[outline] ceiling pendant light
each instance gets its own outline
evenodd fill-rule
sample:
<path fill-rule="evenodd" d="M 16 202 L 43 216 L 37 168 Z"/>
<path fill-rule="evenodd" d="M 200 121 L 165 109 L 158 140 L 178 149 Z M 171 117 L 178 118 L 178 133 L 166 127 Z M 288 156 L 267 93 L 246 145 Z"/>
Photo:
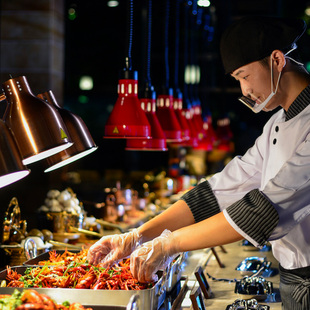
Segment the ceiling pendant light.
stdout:
<path fill-rule="evenodd" d="M 203 127 L 202 113 L 201 104 L 200 100 L 198 96 L 198 87 L 200 80 L 200 75 L 199 66 L 197 60 L 197 40 L 195 36 L 194 36 L 197 32 L 197 26 L 195 22 L 196 15 L 192 14 L 196 11 L 193 5 L 193 9 L 189 15 L 189 47 L 190 45 L 189 54 L 189 62 L 187 65 L 188 75 L 187 82 L 189 85 L 189 96 L 191 103 L 193 116 L 193 122 L 195 126 L 196 130 L 198 134 L 198 139 L 201 140 L 205 137 L 205 133 Z"/>
<path fill-rule="evenodd" d="M 179 58 L 180 24 L 180 1 L 176 1 L 175 6 L 175 33 L 174 38 L 175 38 L 174 61 L 174 90 L 173 105 L 175 112 L 177 118 L 181 128 L 182 136 L 182 142 L 177 144 L 184 145 L 188 145 L 191 137 L 190 134 L 190 130 L 187 119 L 186 120 L 185 114 L 183 110 L 183 95 L 181 90 L 179 87 Z"/>
<path fill-rule="evenodd" d="M 173 88 L 168 89 L 168 94 L 162 94 L 158 95 L 157 99 L 157 103 L 156 114 L 163 130 L 166 138 L 166 142 L 182 142 L 182 132 L 181 127 L 178 120 L 173 107 Z"/>
<path fill-rule="evenodd" d="M 192 111 L 193 117 L 192 115 L 194 126 L 195 124 L 196 132 L 197 130 L 199 140 L 201 140 L 205 137 L 206 133 L 203 126 L 202 112 L 201 108 L 200 101 L 196 100 L 193 98 L 192 99 Z"/>
<path fill-rule="evenodd" d="M 205 136 L 204 137 L 198 144 L 195 148 L 195 149 L 199 150 L 212 151 L 217 140 L 217 139 L 212 123 L 212 119 L 211 114 L 207 114 L 203 119 L 203 128 L 205 132 Z"/>
<path fill-rule="evenodd" d="M 151 66 L 151 42 L 152 14 L 152 0 L 148 0 L 148 17 L 147 46 L 147 50 L 146 77 L 146 81 L 145 85 L 144 92 L 140 99 L 141 107 L 144 111 L 150 125 L 151 131 L 151 139 L 127 139 L 126 144 L 126 150 L 131 151 L 167 151 L 166 140 L 164 132 L 157 117 L 156 112 L 156 93 L 153 86 L 152 87 L 150 70 Z"/>
<path fill-rule="evenodd" d="M 19 147 L 23 160 L 23 164 L 27 165 L 34 162 L 55 154 L 71 146 L 72 144 L 67 132 L 65 125 L 58 112 L 55 108 L 33 95 L 27 81 L 25 76 L 10 79 L 3 84 L 3 89 L 7 103 L 8 104 L 4 114 L 3 119 L 6 124 L 12 131 Z"/>
<path fill-rule="evenodd" d="M 183 109 L 183 114 L 185 117 L 187 121 L 190 132 L 190 140 L 187 142 L 188 146 L 197 147 L 199 142 L 199 139 L 197 131 L 193 121 L 193 110 L 189 101 L 190 100 L 186 100 L 185 102 L 185 106 Z"/>
<path fill-rule="evenodd" d="M 150 139 L 127 139 L 126 144 L 126 150 L 133 151 L 167 151 L 166 140 L 165 134 L 161 126 L 156 114 L 156 92 L 151 89 L 148 91 L 146 91 L 144 98 L 140 98 L 141 105 L 144 110 L 150 124 L 151 128 L 151 132 L 152 138 Z"/>
<path fill-rule="evenodd" d="M 166 17 L 165 22 L 164 45 L 164 53 L 165 75 L 165 84 L 162 91 L 157 98 L 157 107 L 156 114 L 163 130 L 164 131 L 167 142 L 182 142 L 182 134 L 181 127 L 178 120 L 174 110 L 173 103 L 173 89 L 169 85 L 169 79 L 170 81 L 169 72 L 169 23 L 170 5 L 170 1 L 166 0 Z"/>
<path fill-rule="evenodd" d="M 59 106 L 54 95 L 52 91 L 49 91 L 38 95 L 38 97 L 55 107 L 61 116 L 65 124 L 73 144 L 70 148 L 64 150 L 52 156 L 45 159 L 45 164 L 47 167 L 43 172 L 49 172 L 69 164 L 95 151 L 98 147 L 93 140 L 91 135 L 87 127 L 82 119 L 77 115 Z"/>
<path fill-rule="evenodd" d="M 0 188 L 4 187 L 21 179 L 27 176 L 31 171 L 25 167 L 22 162 L 22 157 L 20 151 L 16 142 L 10 130 L 4 122 L 0 119 L 0 151 L 1 149 L 0 156 Z"/>
<path fill-rule="evenodd" d="M 223 117 L 217 121 L 216 133 L 218 140 L 217 149 L 222 151 L 229 152 L 233 152 L 234 150 L 233 138 L 233 134 L 230 127 L 230 121 L 228 117 Z"/>
<path fill-rule="evenodd" d="M 132 69 L 131 58 L 133 27 L 133 0 L 130 0 L 129 21 L 130 21 L 129 38 L 129 43 L 128 56 L 125 60 L 125 67 L 121 74 L 118 84 L 118 98 L 108 119 L 105 125 L 105 131 L 104 138 L 106 138 L 147 139 L 151 138 L 150 131 L 151 131 L 150 126 L 144 111 L 142 110 L 138 96 L 138 72 Z"/>
<path fill-rule="evenodd" d="M 188 145 L 188 143 L 191 138 L 191 134 L 188 122 L 185 116 L 185 112 L 183 110 L 183 96 L 180 90 L 178 90 L 177 89 L 176 94 L 173 99 L 174 103 L 173 105 L 174 107 L 175 113 L 181 128 L 182 140 L 181 145 L 183 141 L 185 145 Z"/>

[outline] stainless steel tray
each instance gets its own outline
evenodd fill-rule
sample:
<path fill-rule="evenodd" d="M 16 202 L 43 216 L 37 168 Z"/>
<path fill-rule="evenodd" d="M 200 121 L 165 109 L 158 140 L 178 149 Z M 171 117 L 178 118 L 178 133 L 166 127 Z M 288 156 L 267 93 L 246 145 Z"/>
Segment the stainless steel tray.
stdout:
<path fill-rule="evenodd" d="M 74 302 L 78 302 L 83 305 L 94 306 L 127 306 L 130 300 L 133 295 L 138 295 L 140 299 L 141 304 L 146 306 L 147 304 L 148 309 L 157 310 L 163 303 L 166 296 L 166 282 L 161 271 L 158 274 L 159 279 L 155 286 L 149 289 L 141 290 L 133 290 L 129 291 L 121 290 L 101 290 L 81 289 L 59 288 L 33 288 L 43 294 L 50 296 L 55 302 L 60 303 L 67 301 L 71 303 Z M 24 289 L 22 288 L 0 287 L 0 294 L 12 294 L 15 289 L 22 290 Z M 27 267 L 28 266 L 14 266 L 10 268 L 23 275 Z M 7 270 L 0 271 L 0 282 L 6 279 L 7 274 Z"/>
<path fill-rule="evenodd" d="M 183 264 L 186 258 L 187 253 L 185 252 L 184 252 L 177 257 L 174 262 L 172 262 L 168 269 L 168 273 L 166 283 L 166 287 L 167 293 L 171 292 L 175 286 L 180 280 L 182 276 Z"/>

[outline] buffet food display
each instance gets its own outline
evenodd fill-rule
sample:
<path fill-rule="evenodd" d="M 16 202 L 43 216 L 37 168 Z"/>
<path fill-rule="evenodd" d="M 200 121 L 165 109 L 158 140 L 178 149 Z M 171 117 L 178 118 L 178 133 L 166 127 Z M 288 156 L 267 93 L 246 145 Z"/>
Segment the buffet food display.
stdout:
<path fill-rule="evenodd" d="M 30 288 L 51 297 L 55 302 L 60 303 L 64 299 L 71 303 L 79 303 L 83 305 L 94 306 L 126 306 L 134 294 L 138 295 L 142 304 L 146 304 L 150 305 L 150 309 L 158 309 L 162 304 L 166 296 L 166 278 L 162 272 L 158 272 L 158 276 L 159 280 L 155 283 L 143 284 L 134 279 L 130 271 L 129 264 L 129 258 L 109 268 L 103 268 L 98 265 L 92 265 L 87 263 L 86 257 L 88 249 L 86 249 L 78 252 L 62 251 L 52 251 L 38 255 L 36 258 L 26 261 L 23 266 L 9 266 L 4 270 L 0 272 L 0 282 L 1 280 L 0 294 L 11 294 L 16 290 L 22 290 L 26 288 Z"/>
<path fill-rule="evenodd" d="M 206 274 L 216 283 L 217 279 L 204 272 L 207 265 L 205 261 L 205 254 L 217 257 L 214 249 L 203 251 L 203 261 L 199 259 L 192 271 L 196 284 L 193 288 L 186 285 L 182 286 L 192 276 L 183 271 L 185 267 L 191 265 L 191 259 L 197 260 L 195 256 L 188 253 L 181 254 L 164 270 L 157 271 L 158 281 L 151 283 L 141 283 L 133 277 L 130 271 L 130 258 L 125 259 L 107 268 L 97 265 L 89 264 L 87 260 L 88 247 L 105 233 L 110 234 L 121 233 L 131 228 L 125 222 L 116 224 L 103 219 L 94 218 L 91 227 L 95 224 L 100 226 L 100 232 L 94 232 L 84 225 L 88 218 L 82 204 L 70 188 L 63 191 L 52 190 L 48 192 L 44 203 L 38 210 L 41 227 L 32 229 L 27 233 L 25 221 L 21 220 L 21 214 L 17 199 L 13 198 L 5 215 L 5 219 L 3 223 L 4 231 L 1 247 L 12 261 L 0 271 L 0 310 L 46 309 L 79 310 L 122 310 L 127 308 L 133 298 L 138 299 L 140 304 L 145 305 L 151 310 L 162 310 L 175 301 L 182 303 L 181 299 L 186 299 L 186 293 L 199 286 L 204 294 L 200 297 L 206 305 L 217 298 L 206 279 Z M 262 275 L 270 277 L 278 273 L 270 269 L 271 263 L 266 257 L 254 256 L 245 258 L 234 270 L 242 275 L 240 280 L 219 279 L 235 284 L 235 288 L 230 290 L 233 296 L 226 309 L 250 309 L 269 310 L 269 305 L 260 305 L 257 301 L 266 301 L 270 296 L 275 297 L 272 282 L 266 280 Z M 195 304 L 191 299 L 190 306 L 183 309 L 195 309 Z M 199 277 L 195 274 L 199 265 Z M 226 266 L 218 263 L 221 269 Z M 239 298 L 232 303 L 235 296 Z M 138 224 L 143 219 L 137 219 Z M 91 236 L 92 240 L 84 236 Z M 207 295 L 203 289 L 208 290 Z M 180 297 L 182 290 L 184 294 Z"/>
<path fill-rule="evenodd" d="M 56 303 L 48 296 L 31 289 L 27 289 L 23 291 L 16 290 L 11 294 L 4 294 L 0 295 L 0 310 L 33 310 L 37 309 L 38 310 L 42 309 L 47 310 L 93 310 L 90 308 L 86 308 L 79 303 L 70 303 L 66 301 L 60 304 Z"/>
<path fill-rule="evenodd" d="M 45 261 L 39 261 L 37 266 L 28 266 L 23 273 L 11 267 L 7 267 L 6 272 L 6 279 L 2 286 L 13 287 L 53 288 L 72 288 L 77 289 L 108 290 L 141 290 L 153 287 L 153 283 L 147 284 L 139 283 L 132 275 L 130 271 L 130 261 L 127 259 L 109 268 L 104 268 L 99 265 L 91 265 L 86 261 L 87 249 L 78 253 L 74 253 L 67 251 L 58 255 L 56 251 L 50 251 L 50 259 Z"/>

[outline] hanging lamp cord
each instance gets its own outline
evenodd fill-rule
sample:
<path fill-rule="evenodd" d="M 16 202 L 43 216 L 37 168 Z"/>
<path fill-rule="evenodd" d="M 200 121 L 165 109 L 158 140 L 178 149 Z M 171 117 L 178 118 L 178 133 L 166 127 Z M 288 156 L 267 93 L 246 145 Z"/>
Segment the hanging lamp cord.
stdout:
<path fill-rule="evenodd" d="M 128 18 L 129 26 L 128 45 L 128 54 L 126 58 L 126 68 L 129 70 L 133 69 L 132 68 L 132 52 L 133 34 L 133 0 L 129 0 Z"/>
<path fill-rule="evenodd" d="M 147 36 L 147 53 L 146 76 L 146 81 L 147 85 L 151 86 L 151 49 L 152 31 L 152 0 L 149 0 L 148 3 L 148 11 Z"/>
<path fill-rule="evenodd" d="M 179 52 L 180 32 L 180 0 L 176 0 L 176 4 L 175 15 L 176 16 L 175 23 L 175 57 L 174 76 L 174 85 L 176 90 L 179 89 Z"/>
<path fill-rule="evenodd" d="M 189 20 L 189 9 L 188 5 L 185 5 L 184 8 L 184 68 L 186 69 L 188 65 L 189 61 L 189 53 L 188 49 L 189 37 L 188 29 L 189 25 L 188 18 Z M 184 85 L 183 89 L 184 97 L 184 102 L 185 108 L 189 108 L 188 103 L 188 101 L 185 105 L 185 103 L 189 97 L 188 85 L 184 79 L 183 77 Z"/>
<path fill-rule="evenodd" d="M 169 26 L 170 8 L 170 0 L 166 0 L 166 7 L 165 26 L 165 33 L 164 31 L 165 37 L 164 35 L 165 41 L 164 51 L 165 67 L 165 86 L 168 91 L 169 87 L 169 75 L 170 77 L 169 68 Z"/>

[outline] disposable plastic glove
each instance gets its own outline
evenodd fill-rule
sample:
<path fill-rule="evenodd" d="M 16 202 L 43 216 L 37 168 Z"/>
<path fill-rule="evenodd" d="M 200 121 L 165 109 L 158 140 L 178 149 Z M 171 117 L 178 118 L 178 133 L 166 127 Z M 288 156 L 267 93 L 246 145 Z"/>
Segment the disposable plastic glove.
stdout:
<path fill-rule="evenodd" d="M 142 237 L 139 233 L 137 229 L 133 229 L 133 230 L 127 233 L 105 236 L 103 237 L 90 247 L 87 255 L 87 259 L 90 264 L 101 264 L 102 267 L 110 266 L 129 256 L 136 248 L 136 247 L 140 245 Z"/>
<path fill-rule="evenodd" d="M 139 282 L 144 283 L 157 281 L 159 277 L 155 274 L 159 269 L 163 269 L 167 267 L 173 260 L 178 254 L 175 250 L 174 246 L 175 244 L 171 231 L 165 229 L 160 236 L 150 241 L 143 244 L 139 247 L 131 254 L 130 259 L 130 268 L 133 275 Z"/>

